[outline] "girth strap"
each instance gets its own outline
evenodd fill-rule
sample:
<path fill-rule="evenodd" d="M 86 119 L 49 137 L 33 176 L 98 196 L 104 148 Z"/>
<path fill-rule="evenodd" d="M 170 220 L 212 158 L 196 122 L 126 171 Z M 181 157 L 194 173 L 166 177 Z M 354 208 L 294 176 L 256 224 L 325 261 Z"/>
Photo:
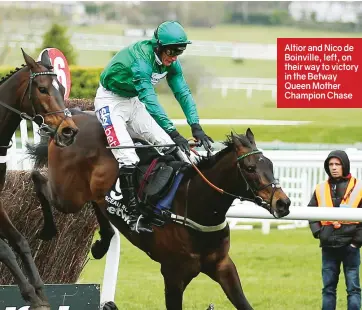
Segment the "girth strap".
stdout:
<path fill-rule="evenodd" d="M 179 215 L 176 215 L 172 213 L 171 218 L 173 222 L 188 226 L 191 228 L 201 232 L 214 232 L 223 230 L 227 225 L 227 220 L 225 219 L 221 224 L 213 226 L 205 226 L 197 223 L 189 219 Z"/>

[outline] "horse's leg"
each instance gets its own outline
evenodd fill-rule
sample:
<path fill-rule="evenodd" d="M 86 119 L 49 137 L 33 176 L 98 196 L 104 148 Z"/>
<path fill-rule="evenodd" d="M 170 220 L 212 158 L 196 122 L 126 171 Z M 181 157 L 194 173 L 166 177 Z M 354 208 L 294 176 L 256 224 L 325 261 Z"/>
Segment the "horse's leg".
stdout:
<path fill-rule="evenodd" d="M 52 212 L 51 205 L 51 195 L 50 190 L 48 186 L 48 180 L 38 171 L 35 170 L 31 172 L 31 177 L 33 181 L 36 194 L 40 202 L 44 218 L 44 225 L 41 231 L 38 235 L 39 238 L 43 240 L 50 240 L 56 236 L 57 231 Z"/>
<path fill-rule="evenodd" d="M 12 272 L 17 281 L 23 297 L 29 298 L 31 302 L 46 306 L 48 305 L 47 300 L 43 292 L 44 284 L 40 277 L 39 273 L 32 256 L 30 247 L 24 236 L 14 227 L 0 202 L 0 227 L 3 235 L 9 242 L 9 243 L 19 255 L 22 261 L 30 282 L 29 284 L 18 265 L 14 254 L 6 243 L 2 239 L 0 244 L 1 250 L 1 259 L 8 267 Z M 33 297 L 36 294 L 38 298 Z"/>
<path fill-rule="evenodd" d="M 93 201 L 91 203 L 96 215 L 97 220 L 99 224 L 100 229 L 99 232 L 101 239 L 95 241 L 91 248 L 91 252 L 94 258 L 97 259 L 101 259 L 107 252 L 109 248 L 110 244 L 112 238 L 115 233 L 109 221 L 104 215 L 101 211 L 97 203 Z"/>
<path fill-rule="evenodd" d="M 6 163 L 0 163 L 0 192 L 1 192 L 4 186 L 5 182 L 6 172 L 6 167 L 7 169 Z M 0 151 L 0 155 L 1 157 L 1 153 Z"/>
<path fill-rule="evenodd" d="M 25 301 L 31 302 L 32 306 L 37 304 L 40 306 L 41 301 L 37 295 L 36 295 L 34 287 L 28 282 L 25 276 L 22 272 L 16 260 L 16 257 L 9 246 L 4 240 L 0 238 L 0 261 L 5 264 L 10 271 L 14 278 L 19 288 L 21 294 Z"/>
<path fill-rule="evenodd" d="M 165 294 L 166 310 L 182 310 L 183 296 L 184 291 L 193 278 L 198 274 L 198 272 L 194 273 L 185 273 L 183 269 L 178 265 L 169 265 L 161 264 L 161 272 L 164 278 L 165 290 Z"/>
<path fill-rule="evenodd" d="M 235 266 L 228 254 L 224 259 L 212 265 L 206 265 L 208 266 L 201 271 L 214 280 L 219 283 L 228 298 L 237 310 L 248 310 L 253 309 L 247 300 L 244 294 L 237 271 Z"/>

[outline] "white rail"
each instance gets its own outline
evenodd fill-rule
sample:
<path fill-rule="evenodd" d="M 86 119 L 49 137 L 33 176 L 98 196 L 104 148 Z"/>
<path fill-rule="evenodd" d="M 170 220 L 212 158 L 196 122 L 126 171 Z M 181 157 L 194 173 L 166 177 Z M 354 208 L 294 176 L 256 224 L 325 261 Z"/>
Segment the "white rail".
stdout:
<path fill-rule="evenodd" d="M 114 236 L 112 238 L 109 251 L 106 256 L 106 265 L 105 265 L 103 281 L 100 300 L 102 304 L 109 301 L 114 301 L 116 290 L 118 275 L 118 269 L 120 257 L 120 236 L 119 232 L 115 226 L 111 225 L 115 232 Z"/>
<path fill-rule="evenodd" d="M 290 214 L 282 218 L 278 219 L 278 221 L 291 220 L 305 220 L 318 221 L 325 220 L 332 221 L 336 220 L 345 221 L 362 221 L 362 209 L 356 208 L 350 208 L 342 207 L 338 208 L 316 207 L 291 207 L 290 210 Z M 245 207 L 235 206 L 230 208 L 227 214 L 227 218 L 238 218 L 267 219 L 275 219 L 268 211 L 260 207 Z"/>

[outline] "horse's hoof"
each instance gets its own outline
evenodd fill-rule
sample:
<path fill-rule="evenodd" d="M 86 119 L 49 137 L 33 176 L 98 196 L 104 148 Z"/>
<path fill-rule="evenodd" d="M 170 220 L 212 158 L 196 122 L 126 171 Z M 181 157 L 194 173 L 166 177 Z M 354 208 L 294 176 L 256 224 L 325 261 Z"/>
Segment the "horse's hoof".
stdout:
<path fill-rule="evenodd" d="M 118 308 L 114 302 L 110 301 L 105 303 L 104 303 L 102 308 L 100 309 L 103 310 L 118 310 Z"/>
<path fill-rule="evenodd" d="M 213 304 L 210 304 L 208 308 L 205 310 L 214 310 L 215 309 Z"/>
<path fill-rule="evenodd" d="M 49 241 L 53 239 L 56 235 L 57 234 L 57 230 L 55 229 L 43 229 L 37 234 L 37 238 L 42 240 L 45 241 Z"/>
<path fill-rule="evenodd" d="M 100 240 L 96 240 L 94 244 L 92 245 L 91 250 L 92 255 L 95 259 L 99 259 L 103 258 L 106 253 L 107 253 L 109 246 L 107 248 Z"/>

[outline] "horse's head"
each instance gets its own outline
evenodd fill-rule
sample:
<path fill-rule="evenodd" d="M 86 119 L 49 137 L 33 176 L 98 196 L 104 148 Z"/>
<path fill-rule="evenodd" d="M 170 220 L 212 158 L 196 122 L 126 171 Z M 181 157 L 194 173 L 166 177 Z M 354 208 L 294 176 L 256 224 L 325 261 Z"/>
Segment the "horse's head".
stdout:
<path fill-rule="evenodd" d="M 257 149 L 252 131 L 248 128 L 245 135 L 233 135 L 231 132 L 231 138 L 234 145 L 237 157 L 236 161 L 240 174 L 252 196 L 253 201 L 257 204 L 267 209 L 274 217 L 279 218 L 289 214 L 289 207 L 291 202 L 280 186 L 279 182 L 275 179 L 273 171 L 273 165 L 271 161 L 262 154 L 262 152 Z"/>
<path fill-rule="evenodd" d="M 30 76 L 24 80 L 20 92 L 22 93 L 21 110 L 30 115 L 37 115 L 33 120 L 40 126 L 40 130 L 42 130 L 54 138 L 55 144 L 60 147 L 64 147 L 72 144 L 77 133 L 78 129 L 74 122 L 70 111 L 65 107 L 64 98 L 64 94 L 65 90 L 61 83 L 58 82 L 57 75 L 52 70 L 52 66 L 49 57 L 46 53 L 43 53 L 41 62 L 37 62 L 22 50 L 25 62 L 30 71 Z M 25 95 L 28 91 L 28 96 Z"/>

